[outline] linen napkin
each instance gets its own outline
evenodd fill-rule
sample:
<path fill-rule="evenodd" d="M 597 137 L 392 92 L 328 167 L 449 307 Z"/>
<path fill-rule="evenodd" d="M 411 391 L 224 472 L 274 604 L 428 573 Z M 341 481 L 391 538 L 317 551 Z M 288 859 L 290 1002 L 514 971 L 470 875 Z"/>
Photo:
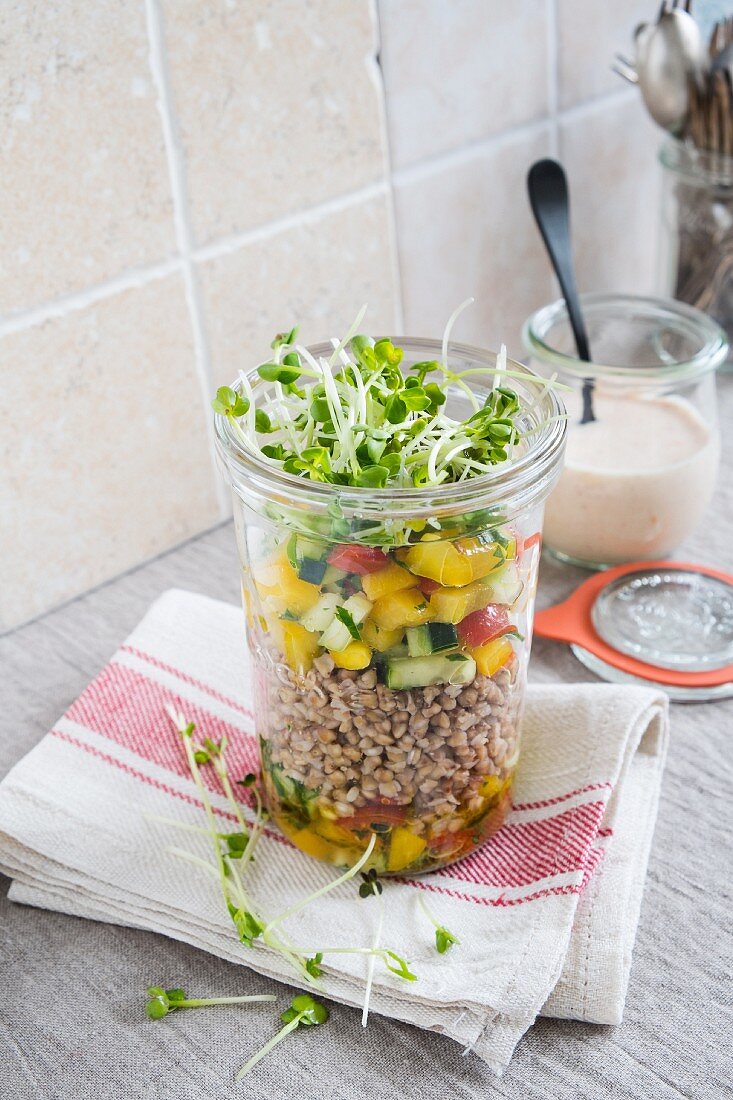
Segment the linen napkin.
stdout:
<path fill-rule="evenodd" d="M 502 830 L 477 852 L 433 874 L 385 882 L 383 945 L 408 958 L 419 980 L 407 984 L 376 964 L 370 1009 L 450 1036 L 501 1073 L 520 1038 L 539 1013 L 602 1023 L 621 1021 L 668 736 L 666 699 L 656 691 L 631 687 L 568 685 L 530 688 L 512 810 Z M 172 845 L 209 859 L 208 837 L 152 820 L 154 814 L 201 826 L 204 812 L 187 770 L 182 745 L 163 708 L 169 702 L 196 723 L 201 736 L 228 737 L 229 766 L 235 778 L 258 767 L 242 612 L 236 607 L 173 589 L 160 598 L 105 668 L 42 741 L 14 768 L 0 787 L 0 868 L 14 879 L 9 897 L 19 902 L 160 932 L 287 982 L 295 981 L 284 960 L 258 941 L 249 950 L 238 942 L 215 881 L 203 870 L 167 851 Z M 335 877 L 336 871 L 298 852 L 272 826 L 263 836 L 247 882 L 262 912 L 271 917 Z M 292 940 L 310 954 L 324 947 L 371 945 L 378 905 L 359 899 L 350 881 L 291 918 L 284 927 Z M 323 979 L 328 997 L 359 1007 L 364 997 L 366 960 L 360 955 L 325 954 Z M 435 952 L 432 928 L 418 905 L 418 896 L 462 942 L 445 956 Z M 212 778 L 211 800 L 226 832 L 232 817 Z"/>

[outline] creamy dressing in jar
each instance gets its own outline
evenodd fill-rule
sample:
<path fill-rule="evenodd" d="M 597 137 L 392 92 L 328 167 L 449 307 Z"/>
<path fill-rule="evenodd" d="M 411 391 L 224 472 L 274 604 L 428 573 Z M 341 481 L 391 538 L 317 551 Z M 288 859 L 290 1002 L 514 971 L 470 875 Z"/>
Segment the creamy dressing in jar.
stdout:
<path fill-rule="evenodd" d="M 620 395 L 596 390 L 594 397 L 595 421 L 580 425 L 581 401 L 578 393 L 564 395 L 568 407 L 569 427 L 565 466 L 561 478 L 547 502 L 545 522 L 545 545 L 562 556 L 588 564 L 603 565 L 663 557 L 679 545 L 699 521 L 712 496 L 719 455 L 719 435 L 686 399 L 679 397 L 653 397 L 627 391 Z"/>

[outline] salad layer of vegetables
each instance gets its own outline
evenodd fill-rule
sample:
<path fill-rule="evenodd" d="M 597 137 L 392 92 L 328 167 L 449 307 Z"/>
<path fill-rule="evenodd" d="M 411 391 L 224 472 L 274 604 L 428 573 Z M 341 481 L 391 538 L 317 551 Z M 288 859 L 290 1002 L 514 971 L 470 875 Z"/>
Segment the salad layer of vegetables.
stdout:
<path fill-rule="evenodd" d="M 271 814 L 294 843 L 315 857 L 341 866 L 351 865 L 365 849 L 373 833 L 379 834 L 370 865 L 383 872 L 428 870 L 460 857 L 489 837 L 504 821 L 518 750 L 519 679 L 523 642 L 518 626 L 526 607 L 528 550 L 519 554 L 515 536 L 495 529 L 480 536 L 450 539 L 424 532 L 412 544 L 391 550 L 353 544 L 329 545 L 290 534 L 254 567 L 252 589 L 245 589 L 250 611 L 250 639 L 260 669 L 258 711 L 263 717 L 261 740 L 264 785 Z"/>

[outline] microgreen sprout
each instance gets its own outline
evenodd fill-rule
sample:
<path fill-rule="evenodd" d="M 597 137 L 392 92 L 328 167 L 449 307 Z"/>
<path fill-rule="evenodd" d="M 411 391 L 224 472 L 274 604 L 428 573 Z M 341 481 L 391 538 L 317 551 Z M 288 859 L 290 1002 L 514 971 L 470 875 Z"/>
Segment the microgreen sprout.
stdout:
<path fill-rule="evenodd" d="M 369 871 L 361 873 L 362 882 L 359 887 L 359 896 L 364 899 L 373 896 L 381 895 L 383 888 L 375 868 L 371 868 Z"/>
<path fill-rule="evenodd" d="M 307 959 L 290 946 L 286 937 L 271 934 L 265 939 L 266 922 L 244 885 L 245 871 L 252 858 L 264 825 L 262 801 L 254 775 L 246 775 L 241 785 L 253 789 L 256 805 L 255 821 L 251 829 L 245 820 L 240 803 L 236 800 L 229 776 L 226 755 L 226 740 L 217 743 L 207 737 L 201 742 L 193 740 L 197 728 L 170 705 L 165 709 L 181 736 L 190 770 L 205 812 L 215 858 L 215 864 L 210 864 L 193 853 L 173 848 L 168 851 L 200 867 L 218 878 L 225 905 L 241 943 L 250 949 L 260 937 L 286 960 L 300 979 L 310 983 L 313 979 L 305 964 Z M 208 790 L 201 777 L 200 767 L 209 765 L 213 768 L 229 805 L 240 825 L 235 833 L 222 834 L 218 827 Z M 196 758 L 197 752 L 206 754 L 206 764 L 200 764 Z"/>
<path fill-rule="evenodd" d="M 438 953 L 444 954 L 449 950 L 452 945 L 460 945 L 460 940 L 435 918 L 428 908 L 422 897 L 418 896 L 418 902 L 424 914 L 435 928 L 435 945 Z"/>
<path fill-rule="evenodd" d="M 165 989 L 161 987 L 149 987 L 146 992 L 147 997 L 146 1010 L 148 1017 L 155 1020 L 160 1019 L 172 1012 L 183 1009 L 212 1006 L 270 1002 L 276 1001 L 276 995 L 257 995 L 226 997 L 200 998 L 187 998 L 186 994 L 182 988 Z"/>
<path fill-rule="evenodd" d="M 315 1000 L 308 994 L 302 994 L 295 997 L 292 1001 L 290 1007 L 283 1012 L 280 1017 L 285 1026 L 244 1064 L 235 1077 L 237 1081 L 249 1074 L 256 1064 L 260 1061 L 278 1044 L 289 1034 L 302 1026 L 307 1027 L 320 1025 L 326 1022 L 329 1016 L 329 1012 L 325 1005 Z"/>
<path fill-rule="evenodd" d="M 238 418 L 247 413 L 250 407 L 249 399 L 240 395 L 231 387 L 224 386 L 218 389 L 215 397 L 212 402 L 212 408 L 219 414 L 234 418 Z"/>
<path fill-rule="evenodd" d="M 240 375 L 239 390 L 222 386 L 212 404 L 216 412 L 227 417 L 240 443 L 255 457 L 290 474 L 316 482 L 376 489 L 434 486 L 483 476 L 500 463 L 510 462 L 521 442 L 537 429 L 523 413 L 534 414 L 539 405 L 525 406 L 509 383 L 514 379 L 536 383 L 536 377 L 520 369 L 509 369 L 504 346 L 494 367 L 451 368 L 448 354 L 450 334 L 454 321 L 471 300 L 457 308 L 445 329 L 441 359 L 405 364 L 403 350 L 386 337 L 375 339 L 355 332 L 364 310 L 343 340 L 335 341 L 331 358 L 315 357 L 304 346 L 295 343 L 297 328 L 280 334 L 272 341 L 273 359 L 256 368 L 260 379 L 256 409 L 254 389 L 246 375 Z M 450 394 L 460 394 L 470 403 L 470 415 L 459 420 L 445 411 Z M 469 384 L 474 377 L 485 383 L 478 394 Z"/>
<path fill-rule="evenodd" d="M 317 952 L 313 957 L 306 960 L 305 966 L 309 974 L 315 978 L 321 977 L 323 972 L 321 966 L 323 958 L 323 952 Z"/>

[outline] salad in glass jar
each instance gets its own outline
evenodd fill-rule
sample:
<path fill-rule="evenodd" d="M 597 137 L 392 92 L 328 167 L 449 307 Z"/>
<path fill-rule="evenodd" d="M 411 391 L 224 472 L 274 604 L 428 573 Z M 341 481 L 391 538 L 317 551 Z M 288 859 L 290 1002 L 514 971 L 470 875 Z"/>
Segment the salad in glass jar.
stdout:
<path fill-rule="evenodd" d="M 543 503 L 559 472 L 565 433 L 564 412 L 552 387 L 505 356 L 449 343 L 449 329 L 443 341 L 374 339 L 352 332 L 342 341 L 310 348 L 297 345 L 295 330 L 275 338 L 272 359 L 216 394 L 218 452 L 232 484 L 249 644 L 255 671 L 255 708 L 266 808 L 292 843 L 315 858 L 340 866 L 353 866 L 376 835 L 369 865 L 381 873 L 415 873 L 439 868 L 477 848 L 500 827 L 508 811 L 519 752 L 519 733 L 531 634 Z"/>

